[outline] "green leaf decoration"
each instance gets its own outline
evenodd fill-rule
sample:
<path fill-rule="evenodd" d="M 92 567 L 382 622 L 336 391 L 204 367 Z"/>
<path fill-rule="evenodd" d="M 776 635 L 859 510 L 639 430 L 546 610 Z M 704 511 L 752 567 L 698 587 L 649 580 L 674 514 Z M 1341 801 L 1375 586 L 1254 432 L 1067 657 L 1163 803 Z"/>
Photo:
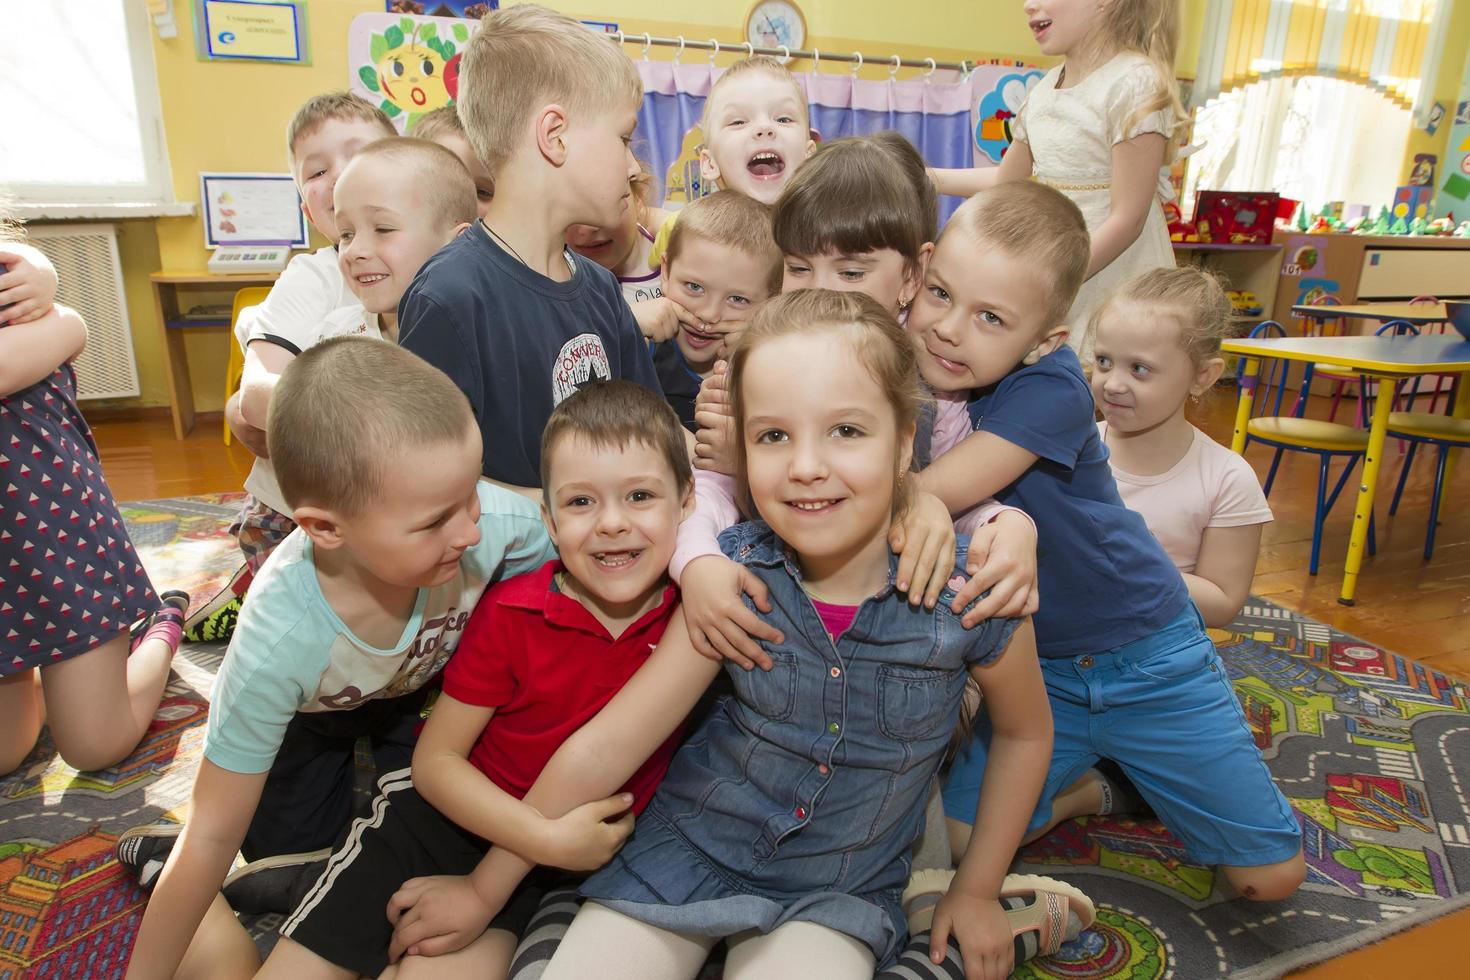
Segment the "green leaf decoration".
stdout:
<path fill-rule="evenodd" d="M 382 111 L 391 118 L 400 115 L 402 110 L 397 105 L 386 99 L 379 104 Z"/>
<path fill-rule="evenodd" d="M 401 47 L 404 42 L 404 32 L 395 26 L 390 26 L 385 30 L 384 35 L 388 51 Z"/>
<path fill-rule="evenodd" d="M 452 24 L 452 32 L 455 39 L 461 43 L 467 42 L 469 36 L 469 32 L 465 25 L 458 23 Z"/>
<path fill-rule="evenodd" d="M 426 46 L 430 49 L 444 57 L 443 52 L 443 43 L 436 37 L 434 38 L 429 38 L 426 43 Z"/>
<path fill-rule="evenodd" d="M 446 62 L 452 58 L 456 50 L 455 45 L 451 42 L 442 42 L 441 53 Z"/>
<path fill-rule="evenodd" d="M 401 18 L 398 25 L 404 34 L 411 34 L 414 30 L 415 25 L 413 20 L 406 16 Z"/>
<path fill-rule="evenodd" d="M 364 65 L 359 70 L 359 77 L 363 84 L 371 91 L 376 93 L 380 91 L 376 69 L 372 66 Z"/>
<path fill-rule="evenodd" d="M 420 39 L 426 41 L 437 36 L 437 26 L 432 23 L 423 23 L 418 26 L 418 31 Z"/>
<path fill-rule="evenodd" d="M 383 35 L 373 34 L 370 39 L 370 61 L 374 64 L 378 63 L 387 52 L 389 48 L 388 42 Z"/>

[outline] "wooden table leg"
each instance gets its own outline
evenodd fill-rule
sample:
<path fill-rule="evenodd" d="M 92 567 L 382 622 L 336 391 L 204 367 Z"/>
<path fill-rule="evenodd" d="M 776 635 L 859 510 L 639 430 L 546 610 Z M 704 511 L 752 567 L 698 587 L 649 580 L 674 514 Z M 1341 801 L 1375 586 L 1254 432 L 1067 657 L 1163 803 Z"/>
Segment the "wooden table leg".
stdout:
<path fill-rule="evenodd" d="M 1248 423 L 1258 381 L 1260 358 L 1247 357 L 1245 361 L 1240 386 L 1239 396 L 1231 447 L 1232 451 L 1238 454 L 1242 453 L 1245 445 Z"/>
<path fill-rule="evenodd" d="M 1357 496 L 1343 582 L 1338 602 L 1345 605 L 1354 605 L 1357 580 L 1366 550 L 1368 526 L 1371 518 L 1377 480 L 1386 438 L 1388 420 L 1397 392 L 1397 380 L 1393 378 L 1380 378 L 1378 384 L 1378 393 L 1375 400 L 1368 445 L 1363 465 L 1362 480 Z"/>
<path fill-rule="evenodd" d="M 168 328 L 167 322 L 179 316 L 177 292 L 174 284 L 154 282 L 153 287 L 156 317 L 165 363 L 165 375 L 169 391 L 171 416 L 176 439 L 183 440 L 194 425 L 194 405 L 183 332 Z"/>

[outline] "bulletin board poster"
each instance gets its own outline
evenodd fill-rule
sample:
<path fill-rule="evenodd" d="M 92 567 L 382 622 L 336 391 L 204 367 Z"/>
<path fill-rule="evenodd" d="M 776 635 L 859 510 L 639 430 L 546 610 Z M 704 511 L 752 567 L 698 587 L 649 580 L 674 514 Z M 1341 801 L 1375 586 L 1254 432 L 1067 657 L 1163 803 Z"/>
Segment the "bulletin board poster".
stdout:
<path fill-rule="evenodd" d="M 1451 215 L 1458 221 L 1470 220 L 1470 85 L 1467 85 L 1457 106 L 1453 125 L 1450 131 L 1446 148 L 1445 158 L 1440 168 L 1440 189 L 1435 200 L 1435 217 L 1445 217 Z"/>
<path fill-rule="evenodd" d="M 381 108 L 401 133 L 409 131 L 418 117 L 456 101 L 461 56 L 470 37 L 480 26 L 478 21 L 446 17 L 366 12 L 355 17 L 348 28 L 347 53 L 351 90 Z"/>
<path fill-rule="evenodd" d="M 290 174 L 258 173 L 217 173 L 201 172 L 201 193 L 206 247 L 280 245 L 303 248 L 308 244 L 306 221 L 294 180 Z"/>
<path fill-rule="evenodd" d="M 257 61 L 301 65 L 310 65 L 305 6 L 301 0 L 196 0 L 195 21 L 196 50 L 200 60 Z"/>
<path fill-rule="evenodd" d="M 479 19 L 490 11 L 500 8 L 499 0 L 432 0 L 385 0 L 385 10 L 389 13 Z"/>

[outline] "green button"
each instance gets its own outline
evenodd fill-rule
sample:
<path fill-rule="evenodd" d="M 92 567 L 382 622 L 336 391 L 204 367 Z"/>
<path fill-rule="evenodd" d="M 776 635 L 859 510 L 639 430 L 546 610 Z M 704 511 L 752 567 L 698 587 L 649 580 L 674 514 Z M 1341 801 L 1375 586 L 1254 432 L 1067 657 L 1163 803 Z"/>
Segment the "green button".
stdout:
<path fill-rule="evenodd" d="M 835 734 L 839 732 L 840 728 L 839 723 L 833 722 L 829 724 L 829 732 Z"/>

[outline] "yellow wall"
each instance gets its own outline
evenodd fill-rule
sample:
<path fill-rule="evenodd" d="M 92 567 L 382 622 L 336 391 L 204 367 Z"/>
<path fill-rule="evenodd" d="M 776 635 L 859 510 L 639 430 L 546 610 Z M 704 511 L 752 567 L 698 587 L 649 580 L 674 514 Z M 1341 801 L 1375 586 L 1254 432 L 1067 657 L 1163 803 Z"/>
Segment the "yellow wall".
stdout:
<path fill-rule="evenodd" d="M 199 171 L 285 171 L 283 132 L 293 110 L 310 95 L 348 84 L 345 40 L 350 22 L 358 13 L 383 11 L 382 0 L 312 0 L 307 5 L 312 65 L 300 67 L 250 63 L 200 62 L 195 55 L 191 3 L 175 3 L 180 35 L 167 41 L 154 38 L 154 52 L 175 198 L 197 203 Z M 1026 26 L 1020 0 L 976 4 L 962 0 L 921 0 L 905 4 L 884 0 L 800 0 L 808 22 L 809 43 L 826 50 L 956 60 L 999 55 L 1043 62 Z M 122 404 L 153 406 L 167 404 L 160 342 L 147 275 L 157 269 L 198 270 L 207 261 L 200 220 L 195 217 L 123 223 L 122 261 L 142 384 L 142 397 Z M 550 6 L 590 19 L 617 20 L 626 31 L 727 40 L 739 38 L 752 0 L 708 0 L 700 5 L 676 5 L 669 0 L 622 0 L 602 8 L 582 0 L 546 0 Z M 223 331 L 191 331 L 188 342 L 196 407 L 201 411 L 218 410 L 229 339 Z M 1186 0 L 1178 71 L 1193 75 L 1205 0 Z M 654 49 L 652 57 L 670 58 L 671 49 Z M 886 67 L 873 66 L 867 74 L 886 72 Z M 810 63 L 795 63 L 796 70 L 809 70 Z"/>
<path fill-rule="evenodd" d="M 1446 164 L 1448 139 L 1453 122 L 1457 101 L 1460 97 L 1459 89 L 1467 60 L 1470 56 L 1470 0 L 1442 0 L 1453 3 L 1444 49 L 1434 92 L 1435 99 L 1445 106 L 1446 116 L 1433 137 L 1419 127 L 1411 129 L 1406 148 L 1401 182 L 1407 182 L 1415 153 L 1433 153 L 1438 157 L 1439 165 L 1436 176 L 1437 187 L 1443 185 L 1443 169 Z"/>

